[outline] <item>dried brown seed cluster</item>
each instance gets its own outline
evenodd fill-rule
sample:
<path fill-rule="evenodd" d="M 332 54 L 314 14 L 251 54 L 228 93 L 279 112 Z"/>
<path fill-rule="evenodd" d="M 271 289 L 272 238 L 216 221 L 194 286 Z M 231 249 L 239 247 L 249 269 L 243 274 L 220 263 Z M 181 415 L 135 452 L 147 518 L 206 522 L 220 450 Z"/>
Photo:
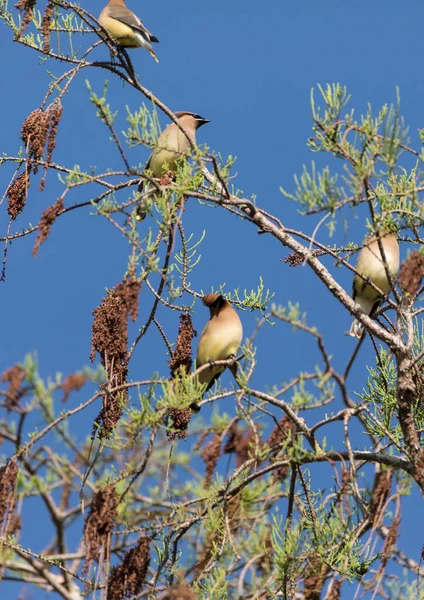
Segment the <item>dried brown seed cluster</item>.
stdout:
<path fill-rule="evenodd" d="M 331 588 L 326 596 L 326 600 L 339 600 L 341 596 L 340 597 L 341 591 L 341 581 L 335 579 L 332 581 Z"/>
<path fill-rule="evenodd" d="M 87 380 L 87 376 L 83 373 L 75 373 L 68 376 L 63 382 L 61 387 L 62 387 L 64 394 L 61 402 L 66 402 L 69 396 L 72 391 L 79 391 L 83 387 Z"/>
<path fill-rule="evenodd" d="M 15 487 L 19 469 L 16 459 L 12 458 L 8 462 L 4 467 L 0 468 L 0 526 L 5 525 L 5 529 L 7 530 L 9 522 L 14 512 L 16 503 L 15 492 Z"/>
<path fill-rule="evenodd" d="M 239 529 L 241 523 L 240 518 L 240 508 L 242 503 L 240 494 L 231 498 L 224 504 L 226 513 L 228 517 L 230 525 L 230 529 L 232 533 L 237 533 Z"/>
<path fill-rule="evenodd" d="M 206 468 L 206 472 L 204 482 L 204 488 L 207 489 L 211 486 L 213 476 L 215 472 L 218 461 L 220 456 L 221 434 L 219 433 L 215 433 L 212 440 L 205 446 L 201 454 L 201 455 L 204 460 Z"/>
<path fill-rule="evenodd" d="M 413 251 L 400 268 L 399 279 L 400 285 L 403 290 L 408 296 L 413 303 L 414 299 L 421 285 L 422 278 L 424 277 L 424 255 L 417 251 Z"/>
<path fill-rule="evenodd" d="M 304 257 L 296 252 L 292 252 L 285 258 L 281 261 L 287 264 L 291 267 L 295 267 L 299 265 L 304 261 Z"/>
<path fill-rule="evenodd" d="M 162 600 L 197 600 L 198 596 L 194 592 L 188 585 L 182 583 L 167 591 L 166 595 L 160 598 Z"/>
<path fill-rule="evenodd" d="M 136 279 L 125 278 L 125 279 L 114 287 L 115 294 L 122 299 L 125 308 L 132 321 L 135 322 L 137 318 L 139 309 L 139 293 L 141 289 L 141 282 Z"/>
<path fill-rule="evenodd" d="M 24 143 L 27 150 L 28 159 L 35 161 L 40 161 L 43 156 L 49 128 L 49 117 L 47 112 L 40 108 L 38 108 L 30 113 L 24 122 L 21 129 L 21 138 Z M 33 162 L 28 165 L 28 172 L 38 173 L 38 166 L 37 162 Z"/>
<path fill-rule="evenodd" d="M 112 532 L 115 521 L 117 508 L 119 501 L 115 488 L 111 485 L 106 487 L 98 492 L 93 499 L 90 508 L 90 513 L 85 523 L 84 530 L 84 543 L 87 551 L 86 556 L 86 563 L 84 567 L 84 573 L 87 573 L 90 562 L 98 559 L 100 548 L 108 543 L 109 534 Z"/>
<path fill-rule="evenodd" d="M 344 497 L 348 495 L 349 494 L 350 482 L 350 472 L 348 468 L 343 465 L 342 465 L 341 469 L 342 479 L 341 483 L 340 492 L 339 493 L 340 497 Z"/>
<path fill-rule="evenodd" d="M 102 303 L 93 312 L 94 317 L 92 329 L 92 342 L 90 360 L 94 361 L 96 352 L 99 353 L 102 365 L 107 368 L 114 360 L 125 365 L 127 357 L 127 345 L 128 341 L 127 322 L 127 311 L 121 297 L 119 297 L 113 292 L 103 298 Z"/>
<path fill-rule="evenodd" d="M 229 431 L 229 436 L 223 450 L 223 453 L 236 453 L 236 464 L 237 468 L 246 462 L 250 457 L 250 452 L 254 445 L 254 434 L 252 430 L 245 432 L 239 429 L 235 423 Z"/>
<path fill-rule="evenodd" d="M 148 569 L 150 561 L 150 537 L 146 536 L 141 536 L 137 545 L 126 553 L 121 564 L 113 568 L 109 577 L 107 599 L 110 600 L 121 600 L 125 598 L 130 598 L 141 593 Z"/>
<path fill-rule="evenodd" d="M 93 311 L 94 318 L 92 329 L 92 342 L 90 358 L 94 361 L 96 352 L 99 353 L 101 362 L 106 370 L 108 385 L 114 387 L 125 384 L 128 371 L 127 364 L 128 324 L 127 318 L 128 310 L 123 299 L 114 292 L 103 298 L 101 305 Z M 96 421 L 101 425 L 100 437 L 108 436 L 112 432 L 122 413 L 123 406 L 127 399 L 127 389 L 112 393 L 104 392 L 102 409 Z"/>
<path fill-rule="evenodd" d="M 313 553 L 308 559 L 305 571 L 307 575 L 304 581 L 304 600 L 320 600 L 321 596 L 321 592 L 324 585 L 324 577 L 328 567 L 323 562 L 318 553 Z"/>
<path fill-rule="evenodd" d="M 40 245 L 46 240 L 50 232 L 52 226 L 56 220 L 58 216 L 63 210 L 64 206 L 62 198 L 59 198 L 56 203 L 49 207 L 42 213 L 39 224 L 39 232 L 35 241 L 32 253 L 33 256 L 36 257 L 38 253 Z"/>
<path fill-rule="evenodd" d="M 176 179 L 176 175 L 177 174 L 172 171 L 167 171 L 167 172 L 163 174 L 159 181 L 160 185 L 163 187 L 171 185 L 175 180 Z"/>
<path fill-rule="evenodd" d="M 30 23 L 33 19 L 34 13 L 34 8 L 37 0 L 19 0 L 14 6 L 19 10 L 24 11 L 24 16 L 22 20 L 21 27 L 16 35 L 17 39 L 19 39 Z"/>
<path fill-rule="evenodd" d="M 304 263 L 305 257 L 295 252 L 291 252 L 285 259 L 282 259 L 282 262 L 289 264 L 290 267 L 296 267 Z M 327 252 L 323 250 L 312 250 L 311 255 L 317 257 L 327 254 Z"/>
<path fill-rule="evenodd" d="M 266 443 L 270 447 L 277 446 L 270 454 L 270 458 L 277 458 L 277 456 L 280 452 L 284 444 L 286 448 L 293 446 L 295 436 L 297 429 L 295 425 L 287 415 L 284 415 L 280 420 L 277 426 L 272 431 Z M 274 477 L 280 480 L 284 480 L 287 476 L 290 469 L 289 465 L 283 465 L 274 472 Z M 282 458 L 281 453 L 278 458 Z"/>
<path fill-rule="evenodd" d="M 9 410 L 15 407 L 18 403 L 21 397 L 25 394 L 25 390 L 21 390 L 21 385 L 25 378 L 25 372 L 23 368 L 19 365 L 15 365 L 7 370 L 2 374 L 1 381 L 4 383 L 10 383 L 7 391 L 6 402 L 7 407 Z"/>
<path fill-rule="evenodd" d="M 381 568 L 385 568 L 387 562 L 392 554 L 394 547 L 396 543 L 396 540 L 399 535 L 400 517 L 395 517 L 390 527 L 387 535 L 384 542 L 382 552 L 382 564 Z"/>
<path fill-rule="evenodd" d="M 199 451 L 203 444 L 205 440 L 208 436 L 210 432 L 209 431 L 208 429 L 205 429 L 199 433 L 199 435 L 198 439 L 196 443 L 193 447 L 193 451 L 195 452 Z"/>
<path fill-rule="evenodd" d="M 9 514 L 9 518 L 7 523 L 5 532 L 5 536 L 13 536 L 17 537 L 22 528 L 22 521 L 21 517 L 17 514 Z"/>
<path fill-rule="evenodd" d="M 182 314 L 180 317 L 179 330 L 175 349 L 169 361 L 169 365 L 172 377 L 176 377 L 182 366 L 187 374 L 190 372 L 192 367 L 192 360 L 191 356 L 192 352 L 192 340 L 196 335 L 192 322 L 191 316 L 188 314 Z"/>
<path fill-rule="evenodd" d="M 128 399 L 127 390 L 123 390 L 120 392 L 116 392 L 112 394 L 105 393 L 102 398 L 102 408 L 94 423 L 92 437 L 94 438 L 97 432 L 101 439 L 110 437 L 123 413 L 123 409 Z"/>
<path fill-rule="evenodd" d="M 26 203 L 26 201 L 30 184 L 30 180 L 27 172 L 22 173 L 12 182 L 7 191 L 8 203 L 8 213 L 12 220 L 15 220 L 23 210 Z"/>
<path fill-rule="evenodd" d="M 47 145 L 46 160 L 44 167 L 44 174 L 40 186 L 41 191 L 44 187 L 46 174 L 49 162 L 51 161 L 53 151 L 56 145 L 56 138 L 58 131 L 58 126 L 63 113 L 63 108 L 59 100 L 55 100 L 46 110 L 39 108 L 31 112 L 22 125 L 21 133 L 21 137 L 26 147 L 28 159 L 27 164 L 27 173 L 37 173 L 38 169 L 38 162 L 41 161 Z"/>
<path fill-rule="evenodd" d="M 272 431 L 266 443 L 269 447 L 280 446 L 272 451 L 271 456 L 276 456 L 280 450 L 282 444 L 288 440 L 293 440 L 297 430 L 296 426 L 286 414 L 280 420 L 278 424 Z"/>
<path fill-rule="evenodd" d="M 53 13 L 53 8 L 49 3 L 45 9 L 41 26 L 41 30 L 43 38 L 43 51 L 47 54 L 50 50 L 50 30 Z"/>
<path fill-rule="evenodd" d="M 219 541 L 222 541 L 222 534 L 215 532 L 207 532 L 201 552 L 201 553 L 193 569 L 198 573 L 204 570 L 213 557 L 216 551 L 216 547 L 219 545 Z"/>
<path fill-rule="evenodd" d="M 49 124 L 46 158 L 46 162 L 44 166 L 44 171 L 43 178 L 40 184 L 40 189 L 43 189 L 45 184 L 45 180 L 49 163 L 50 163 L 52 158 L 53 152 L 56 146 L 56 142 L 59 124 L 63 114 L 63 108 L 60 101 L 56 100 L 47 110 L 46 113 L 48 114 Z"/>
<path fill-rule="evenodd" d="M 392 480 L 392 469 L 384 470 L 376 474 L 370 502 L 370 510 L 372 514 L 374 522 L 380 519 L 382 511 L 390 493 Z"/>
<path fill-rule="evenodd" d="M 178 439 L 185 440 L 188 427 L 193 412 L 189 409 L 181 409 L 171 408 L 168 413 L 168 416 L 171 421 L 172 431 L 167 430 L 167 435 L 168 439 L 172 441 Z"/>

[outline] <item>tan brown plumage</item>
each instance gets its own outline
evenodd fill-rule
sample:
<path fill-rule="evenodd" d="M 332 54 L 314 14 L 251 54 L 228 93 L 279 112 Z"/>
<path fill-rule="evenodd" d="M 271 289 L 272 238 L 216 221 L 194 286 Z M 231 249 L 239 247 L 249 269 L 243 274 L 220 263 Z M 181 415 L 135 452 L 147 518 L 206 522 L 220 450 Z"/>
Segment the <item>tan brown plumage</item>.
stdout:
<path fill-rule="evenodd" d="M 243 335 L 243 331 L 241 321 L 237 313 L 227 300 L 221 294 L 208 294 L 203 297 L 203 303 L 210 308 L 210 319 L 206 324 L 202 331 L 197 351 L 196 368 L 215 361 L 224 360 L 235 356 L 240 347 Z M 220 375 L 225 370 L 225 366 L 220 365 L 212 366 L 204 370 L 198 375 L 199 382 L 206 385 L 205 392 L 211 388 Z M 233 374 L 237 372 L 236 365 L 234 365 Z"/>
<path fill-rule="evenodd" d="M 371 316 L 375 313 L 384 295 L 390 293 L 391 285 L 387 275 L 382 255 L 381 255 L 377 237 L 373 236 L 364 241 L 364 245 L 359 255 L 356 267 L 357 270 L 362 276 L 355 274 L 353 282 L 353 292 L 352 297 L 361 307 L 364 312 Z M 396 233 L 384 230 L 380 233 L 380 237 L 388 269 L 393 279 L 397 276 L 400 262 L 399 249 Z M 349 334 L 355 337 L 361 337 L 363 330 L 363 326 L 358 320 L 354 319 Z M 368 284 L 366 280 L 370 281 L 381 290 L 381 294 Z"/>
<path fill-rule="evenodd" d="M 152 42 L 156 43 L 160 42 L 143 24 L 141 20 L 131 11 L 126 6 L 124 0 L 110 0 L 106 7 L 102 11 L 98 19 L 100 24 L 117 42 L 121 46 L 125 48 L 137 48 L 139 47 L 146 48 L 155 60 L 158 61 L 152 46 Z"/>
<path fill-rule="evenodd" d="M 196 130 L 210 121 L 197 114 L 189 112 L 175 112 L 176 117 L 187 132 L 190 139 L 181 131 L 175 123 L 169 124 L 160 135 L 157 144 L 147 162 L 145 168 L 150 173 L 153 178 L 159 178 L 167 171 L 177 172 L 179 161 L 189 154 L 191 146 L 190 141 L 195 145 L 196 137 Z M 140 183 L 138 191 L 143 194 L 143 198 L 137 209 L 137 216 L 138 220 L 144 219 L 150 208 L 155 196 L 156 188 L 153 184 L 145 184 L 143 179 Z"/>

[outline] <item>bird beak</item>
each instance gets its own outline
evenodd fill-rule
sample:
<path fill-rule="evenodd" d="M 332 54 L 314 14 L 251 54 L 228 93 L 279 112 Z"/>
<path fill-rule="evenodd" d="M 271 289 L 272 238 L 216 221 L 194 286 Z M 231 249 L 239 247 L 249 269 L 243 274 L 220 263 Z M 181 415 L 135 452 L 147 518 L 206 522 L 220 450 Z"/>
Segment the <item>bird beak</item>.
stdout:
<path fill-rule="evenodd" d="M 197 119 L 196 120 L 197 124 L 197 128 L 199 128 L 205 124 L 210 122 L 210 120 L 203 118 L 199 118 Z"/>

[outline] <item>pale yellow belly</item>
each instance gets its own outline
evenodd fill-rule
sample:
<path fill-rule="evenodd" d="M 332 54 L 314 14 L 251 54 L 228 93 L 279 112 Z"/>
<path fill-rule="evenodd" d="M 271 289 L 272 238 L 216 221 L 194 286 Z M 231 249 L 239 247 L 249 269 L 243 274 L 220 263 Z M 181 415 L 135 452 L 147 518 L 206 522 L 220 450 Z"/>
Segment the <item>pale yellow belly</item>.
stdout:
<path fill-rule="evenodd" d="M 169 170 L 175 172 L 177 171 L 177 160 L 181 158 L 181 154 L 176 152 L 165 149 L 155 150 L 151 158 L 149 166 L 149 170 L 151 170 L 153 177 L 157 178 L 161 177 L 166 170 Z"/>

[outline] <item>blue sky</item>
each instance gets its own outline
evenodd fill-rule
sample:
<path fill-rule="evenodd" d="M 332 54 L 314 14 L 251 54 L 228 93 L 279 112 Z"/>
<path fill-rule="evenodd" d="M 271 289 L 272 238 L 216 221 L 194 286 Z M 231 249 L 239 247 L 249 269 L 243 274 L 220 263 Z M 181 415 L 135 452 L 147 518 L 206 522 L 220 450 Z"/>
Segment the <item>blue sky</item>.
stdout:
<path fill-rule="evenodd" d="M 423 127 L 424 81 L 421 64 L 424 5 L 418 0 L 403 3 L 379 0 L 332 1 L 216 2 L 142 3 L 135 0 L 127 3 L 161 41 L 157 47 L 158 65 L 141 49 L 130 54 L 142 84 L 153 92 L 173 110 L 195 111 L 212 121 L 198 132 L 198 142 L 225 156 L 237 156 L 235 184 L 248 196 L 256 193 L 258 204 L 279 217 L 285 225 L 312 233 L 317 219 L 299 217 L 295 204 L 280 194 L 279 187 L 294 191 L 293 175 L 313 160 L 339 169 L 337 162 L 309 153 L 305 142 L 311 133 L 310 88 L 337 81 L 348 88 L 357 117 L 371 103 L 374 109 L 396 100 L 396 85 L 400 88 L 402 113 L 410 129 L 412 144 L 418 147 L 417 128 Z M 103 219 L 91 216 L 92 209 L 71 212 L 57 222 L 35 260 L 31 255 L 33 236 L 15 241 L 9 251 L 6 283 L 0 284 L 3 317 L 0 371 L 23 359 L 27 352 L 37 350 L 42 375 L 68 374 L 88 364 L 91 335 L 92 312 L 108 289 L 120 281 L 125 272 L 127 245 Z M 351 318 L 307 268 L 291 269 L 279 260 L 288 254 L 273 238 L 258 236 L 254 228 L 219 209 L 206 208 L 191 201 L 185 215 L 185 228 L 198 239 L 207 228 L 201 263 L 190 278 L 195 289 L 207 292 L 225 282 L 227 291 L 257 288 L 260 274 L 280 305 L 298 301 L 310 324 L 318 326 L 337 365 L 342 369 L 355 343 L 345 335 Z M 84 81 L 88 77 L 95 92 L 102 92 L 104 78 L 110 80 L 108 99 L 124 129 L 125 105 L 135 110 L 143 98 L 105 73 L 86 70 L 64 100 L 64 116 L 60 125 L 55 161 L 104 168 L 109 165 L 122 168 L 107 131 L 95 118 Z M 3 113 L 0 152 L 15 155 L 20 147 L 20 127 L 26 116 L 42 102 L 49 79 L 35 52 L 13 43 L 10 31 L 1 23 L 0 50 L 2 56 L 0 85 Z M 311 366 L 318 356 L 313 345 L 301 334 L 294 335 L 288 326 L 278 325 L 264 329 L 257 339 L 258 368 L 254 385 L 279 384 Z M 43 210 L 54 202 L 62 187 L 50 173 L 43 194 L 32 188 L 27 207 L 11 229 L 17 232 L 30 222 L 37 223 Z M 166 359 L 157 331 L 150 331 L 148 354 L 143 347 L 135 356 L 131 378 L 148 378 L 156 369 L 166 372 Z M 413 515 L 418 508 L 418 495 L 413 495 L 401 527 L 404 549 L 418 561 L 423 536 L 416 531 Z M 351 390 L 360 391 L 364 383 L 367 363 L 373 362 L 372 346 L 367 339 L 350 379 Z M 335 242 L 361 241 L 366 229 L 360 212 L 357 219 L 350 213 L 348 234 L 339 227 Z M 168 336 L 174 340 L 178 326 L 176 315 L 160 312 Z M 242 312 L 245 336 L 250 336 L 259 313 Z M 207 318 L 207 310 L 198 303 L 193 318 L 199 334 Z M 138 148 L 129 151 L 133 165 L 147 160 L 148 149 Z M 10 166 L 0 168 L 0 184 L 3 191 L 13 174 Z M 351 274 L 332 268 L 338 280 L 350 291 Z M 4 203 L 0 208 L 1 236 L 5 231 L 7 217 Z M 89 10 L 98 15 L 104 2 L 91 0 Z M 84 191 L 70 196 L 71 203 L 89 200 Z M 50 61 L 47 68 L 56 74 L 63 72 L 60 65 Z M 141 294 L 141 317 L 149 313 Z M 109 57 L 104 46 L 97 53 L 98 59 Z M 83 49 L 91 42 L 87 35 L 79 41 Z M 319 241 L 330 242 L 321 227 Z M 28 536 L 22 544 L 29 546 L 35 541 Z M 202 416 L 207 422 L 211 409 L 207 408 Z M 75 406 L 85 394 L 71 399 Z M 85 422 L 87 435 L 92 423 Z M 162 126 L 168 121 L 160 115 Z"/>

